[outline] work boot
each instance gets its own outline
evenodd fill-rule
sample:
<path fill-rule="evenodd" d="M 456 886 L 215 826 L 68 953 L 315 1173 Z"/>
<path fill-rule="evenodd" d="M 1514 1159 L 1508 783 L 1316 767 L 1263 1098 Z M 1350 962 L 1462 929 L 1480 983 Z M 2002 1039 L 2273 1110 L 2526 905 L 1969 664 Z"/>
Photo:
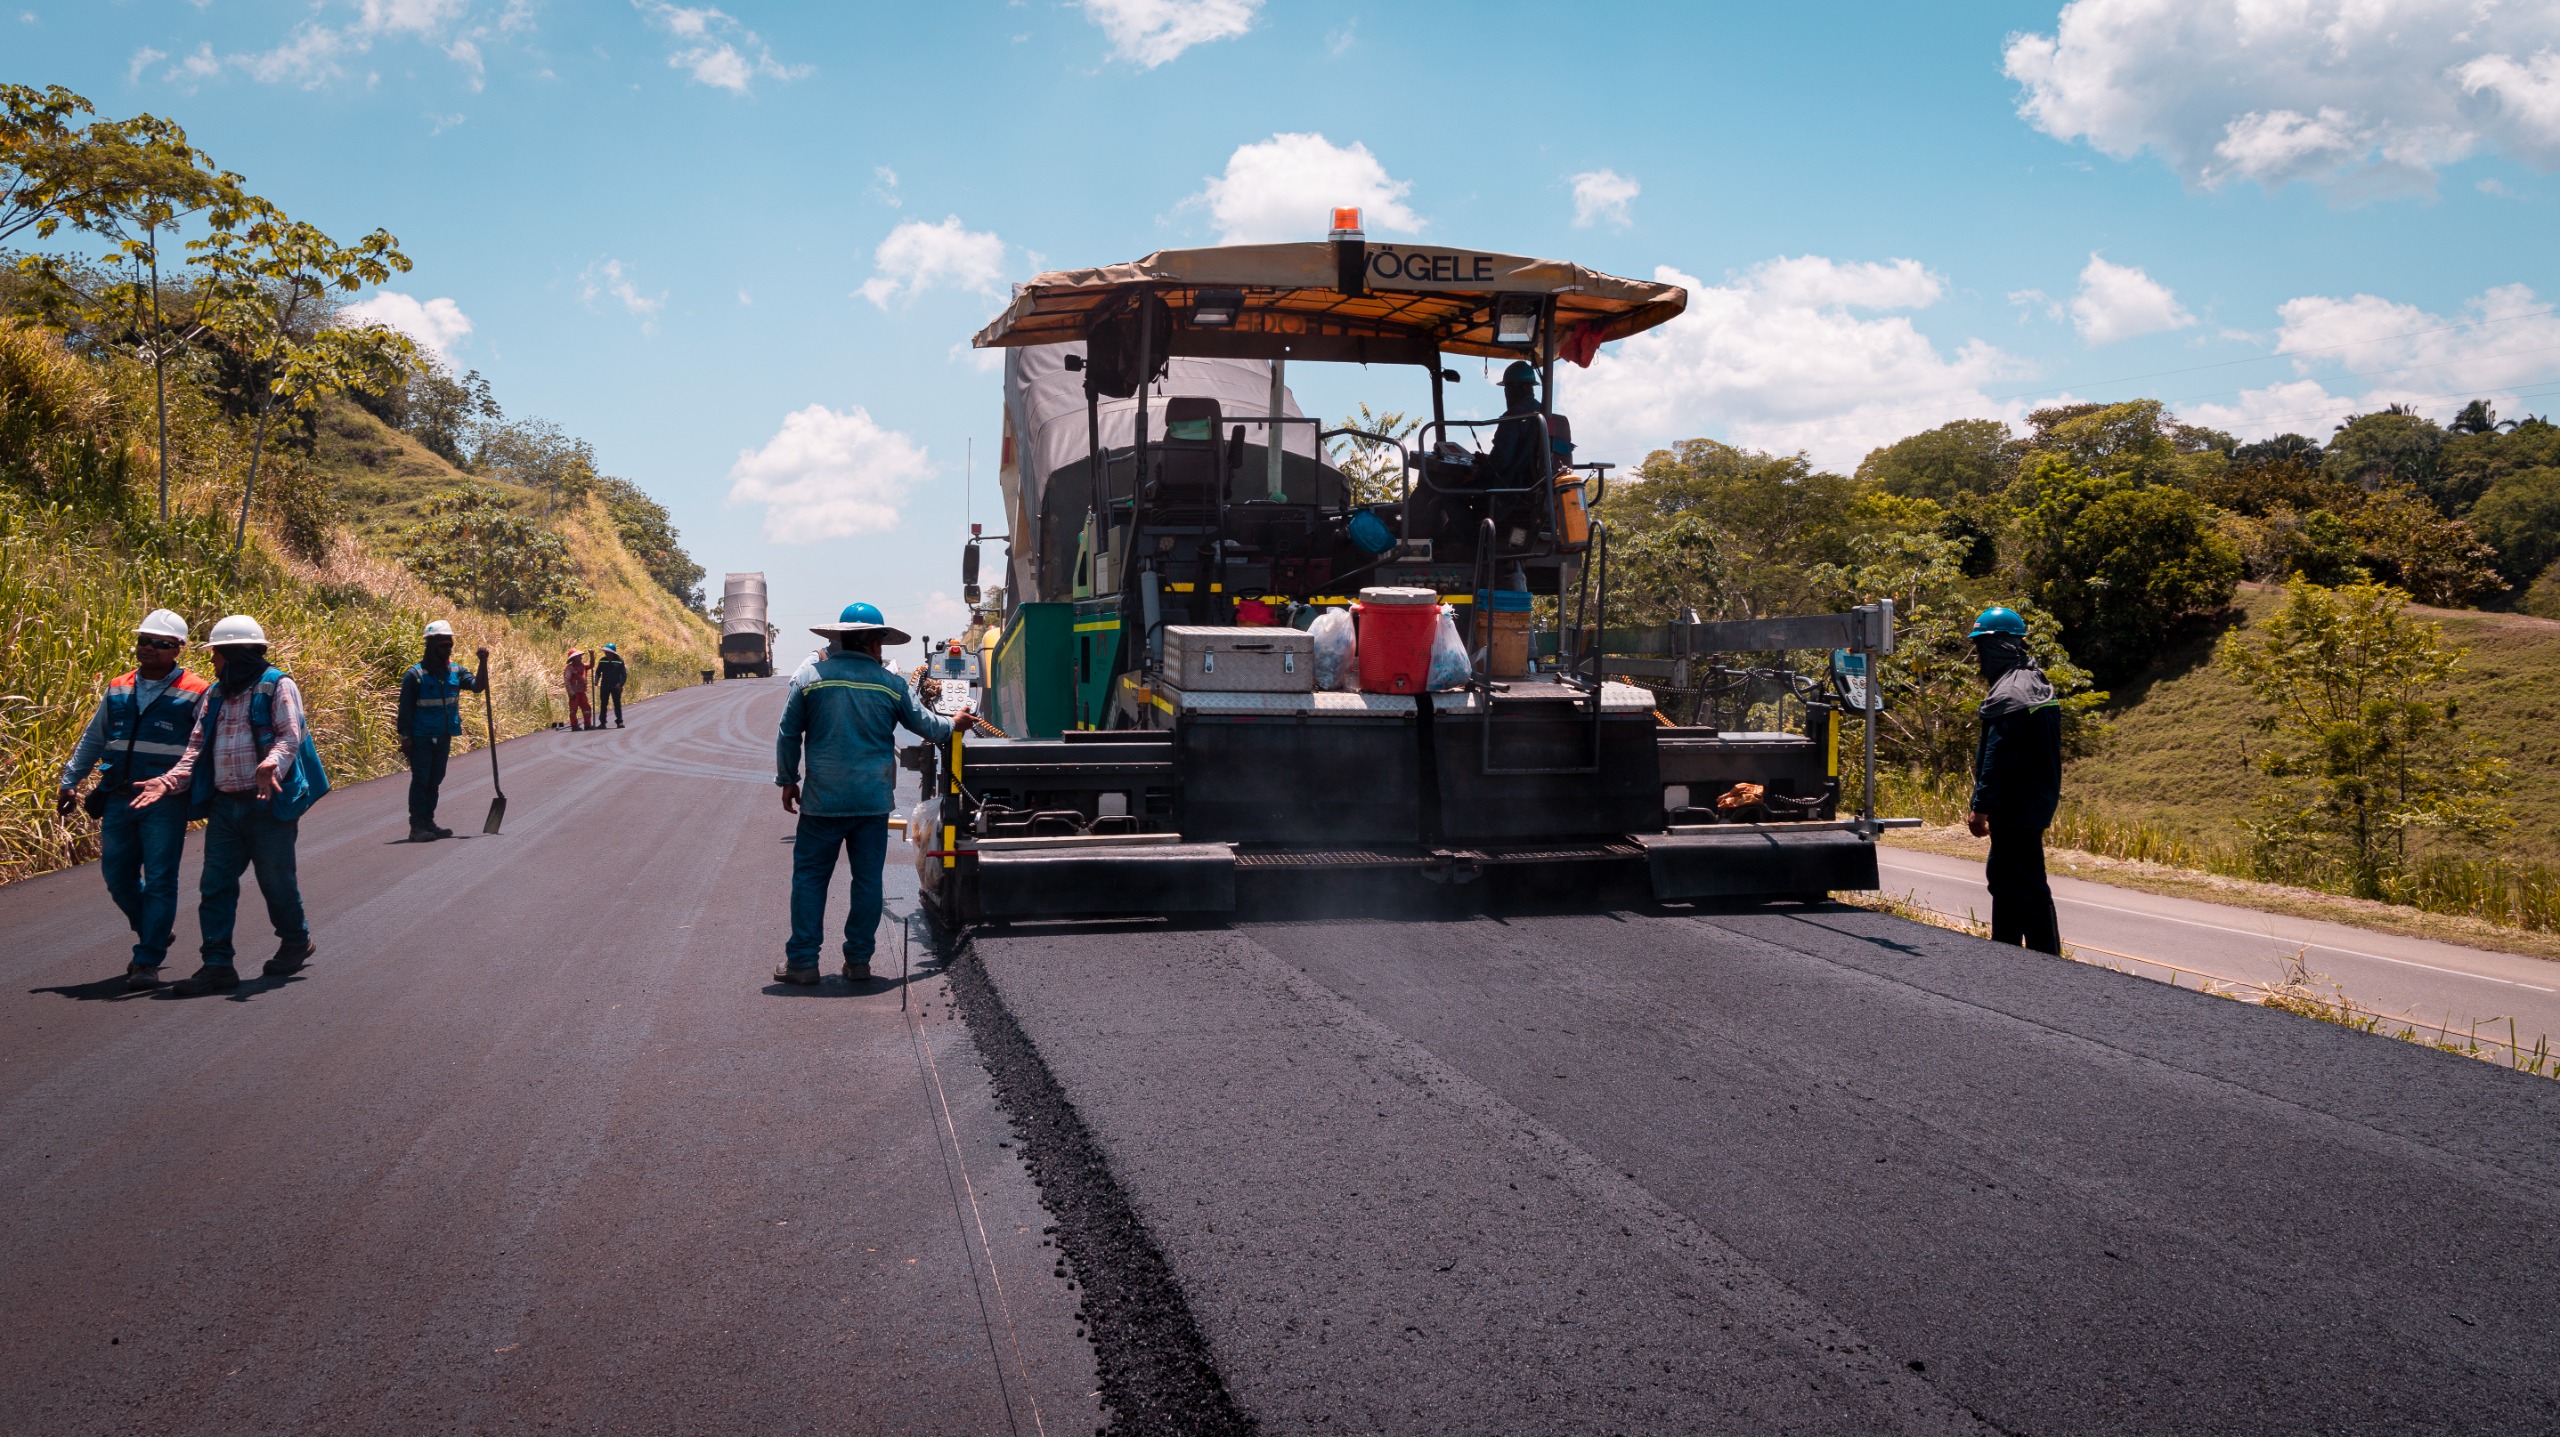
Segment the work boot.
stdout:
<path fill-rule="evenodd" d="M 446 839 L 454 836 L 454 830 L 441 826 L 434 826 L 431 831 L 436 839 Z"/>
<path fill-rule="evenodd" d="M 773 976 L 775 981 L 795 986 L 813 986 L 820 983 L 821 977 L 817 966 L 797 967 L 786 965 L 776 968 Z"/>
<path fill-rule="evenodd" d="M 189 977 L 171 985 L 170 990 L 177 997 L 193 997 L 237 989 L 240 980 L 235 968 L 230 965 L 205 964 Z"/>
<path fill-rule="evenodd" d="M 286 943 L 263 965 L 262 974 L 270 978 L 290 976 L 300 971 L 315 952 L 315 945 L 307 938 Z"/>
<path fill-rule="evenodd" d="M 844 979 L 850 983 L 861 983 L 869 981 L 872 976 L 872 971 L 867 961 L 858 962 L 849 959 L 844 962 L 841 972 Z"/>
<path fill-rule="evenodd" d="M 617 718 L 614 723 L 615 729 L 621 729 L 625 726 L 622 720 Z"/>
<path fill-rule="evenodd" d="M 131 963 L 125 972 L 124 985 L 128 991 L 147 991 L 161 986 L 158 966 L 138 963 Z"/>
<path fill-rule="evenodd" d="M 432 826 L 412 822 L 409 831 L 408 841 L 415 843 L 432 841 L 449 835 L 449 831 L 436 828 Z"/>

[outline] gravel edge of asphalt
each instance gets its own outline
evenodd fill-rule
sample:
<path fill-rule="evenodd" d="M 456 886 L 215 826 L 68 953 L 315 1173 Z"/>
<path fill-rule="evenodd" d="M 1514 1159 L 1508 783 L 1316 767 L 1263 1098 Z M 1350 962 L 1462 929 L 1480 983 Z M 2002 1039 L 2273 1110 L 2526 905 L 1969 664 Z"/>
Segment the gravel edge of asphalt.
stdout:
<path fill-rule="evenodd" d="M 1190 1434 L 1243 1437 L 1258 1431 L 1255 1422 L 1235 1405 L 1179 1284 L 1082 1119 L 984 971 L 972 945 L 963 943 L 944 971 L 1001 1106 L 1011 1121 L 1044 1204 L 1055 1219 L 1054 1239 L 1084 1295 L 1081 1307 L 1114 1437 Z"/>

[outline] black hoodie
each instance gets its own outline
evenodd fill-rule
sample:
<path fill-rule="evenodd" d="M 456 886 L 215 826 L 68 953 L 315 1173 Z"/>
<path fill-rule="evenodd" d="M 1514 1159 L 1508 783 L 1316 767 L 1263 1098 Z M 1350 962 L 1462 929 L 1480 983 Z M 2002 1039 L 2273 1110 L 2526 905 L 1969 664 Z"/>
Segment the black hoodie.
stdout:
<path fill-rule="evenodd" d="M 1979 710 L 1982 726 L 1971 807 L 1996 821 L 2040 828 L 2048 826 L 2058 805 L 2061 777 L 2061 716 L 2056 692 L 2041 670 L 2028 660 L 1995 678 Z"/>

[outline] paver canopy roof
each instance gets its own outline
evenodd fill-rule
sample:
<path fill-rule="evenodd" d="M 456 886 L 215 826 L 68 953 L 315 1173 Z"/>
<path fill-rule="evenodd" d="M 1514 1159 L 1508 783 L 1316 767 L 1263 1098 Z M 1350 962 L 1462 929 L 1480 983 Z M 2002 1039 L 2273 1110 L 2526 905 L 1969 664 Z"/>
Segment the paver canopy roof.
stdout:
<path fill-rule="evenodd" d="M 1619 278 L 1566 262 L 1438 247 L 1369 243 L 1365 248 L 1365 294 L 1348 294 L 1339 286 L 1336 245 L 1323 241 L 1158 251 L 1132 263 L 1043 273 L 1020 287 L 1009 307 L 974 338 L 977 347 L 1016 347 L 1085 339 L 1091 322 L 1125 310 L 1150 291 L 1181 317 L 1203 290 L 1241 291 L 1243 303 L 1232 325 L 1213 329 L 1173 324 L 1170 354 L 1428 363 L 1433 352 L 1522 358 L 1522 348 L 1493 343 L 1494 306 L 1499 295 L 1528 294 L 1555 297 L 1558 353 L 1585 364 L 1598 345 L 1649 329 L 1681 314 L 1688 296 L 1680 286 Z"/>

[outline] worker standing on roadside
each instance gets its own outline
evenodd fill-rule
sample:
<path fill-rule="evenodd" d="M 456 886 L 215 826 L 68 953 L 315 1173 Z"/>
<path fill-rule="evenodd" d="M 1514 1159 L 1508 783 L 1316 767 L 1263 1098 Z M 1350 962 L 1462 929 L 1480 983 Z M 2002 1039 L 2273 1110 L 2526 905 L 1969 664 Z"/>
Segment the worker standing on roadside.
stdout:
<path fill-rule="evenodd" d="M 394 728 L 412 767 L 408 798 L 410 842 L 450 838 L 453 832 L 435 823 L 440 787 L 447 770 L 452 740 L 463 732 L 461 694 L 486 692 L 489 651 L 484 647 L 476 650 L 477 672 L 456 668 L 451 661 L 455 638 L 450 622 L 438 619 L 425 627 L 423 659 L 403 673 Z"/>
<path fill-rule="evenodd" d="M 596 664 L 597 698 L 594 717 L 595 726 L 601 728 L 607 710 L 613 713 L 613 726 L 618 729 L 623 727 L 623 691 L 627 676 L 627 668 L 616 643 L 607 642 Z"/>
<path fill-rule="evenodd" d="M 946 721 L 920 707 L 905 681 L 881 662 L 882 645 L 909 643 L 909 635 L 887 625 L 876 606 L 858 602 L 844 607 L 837 623 L 812 629 L 830 642 L 791 676 L 779 728 L 776 779 L 785 811 L 799 815 L 794 844 L 790 936 L 776 981 L 797 985 L 818 984 L 827 895 L 840 847 L 850 863 L 851 893 L 842 949 L 844 978 L 852 982 L 868 980 L 881 907 L 888 816 L 895 800 L 895 732 L 899 725 L 934 743 L 976 725 L 967 710 Z M 805 749 L 808 786 L 801 784 Z"/>
<path fill-rule="evenodd" d="M 143 785 L 136 802 L 152 802 L 185 788 L 190 811 L 207 819 L 199 908 L 203 966 L 172 989 L 183 997 L 237 988 L 233 938 L 242 872 L 254 868 L 280 947 L 262 971 L 271 978 L 298 973 L 314 952 L 299 890 L 296 863 L 299 817 L 328 787 L 307 734 L 302 698 L 292 678 L 268 663 L 266 638 L 259 623 L 244 614 L 217 621 L 206 642 L 216 655 L 218 681 L 203 698 L 185 752 L 167 772 Z"/>
<path fill-rule="evenodd" d="M 570 728 L 575 732 L 593 726 L 588 694 L 589 662 L 583 650 L 573 647 L 569 651 L 563 675 L 570 713 Z"/>
<path fill-rule="evenodd" d="M 2060 955 L 2058 921 L 2045 866 L 2042 837 L 2057 810 L 2062 770 L 2060 705 L 2055 691 L 2029 650 L 2024 619 L 2012 609 L 1994 606 L 1981 612 L 1970 634 L 1989 693 L 1978 709 L 1982 724 L 1968 824 L 1971 834 L 1991 839 L 1985 875 L 1991 898 L 1993 941 Z"/>
<path fill-rule="evenodd" d="M 160 967 L 173 940 L 179 871 L 188 823 L 188 804 L 174 799 L 145 803 L 138 799 L 138 786 L 166 772 L 185 752 L 207 682 L 177 665 L 189 635 L 184 619 L 163 608 L 147 615 L 135 629 L 135 668 L 111 681 L 58 781 L 57 808 L 66 816 L 81 800 L 75 789 L 95 767 L 100 779 L 89 805 L 100 821 L 101 868 L 108 891 L 137 938 L 124 977 L 128 990 L 157 987 Z"/>

